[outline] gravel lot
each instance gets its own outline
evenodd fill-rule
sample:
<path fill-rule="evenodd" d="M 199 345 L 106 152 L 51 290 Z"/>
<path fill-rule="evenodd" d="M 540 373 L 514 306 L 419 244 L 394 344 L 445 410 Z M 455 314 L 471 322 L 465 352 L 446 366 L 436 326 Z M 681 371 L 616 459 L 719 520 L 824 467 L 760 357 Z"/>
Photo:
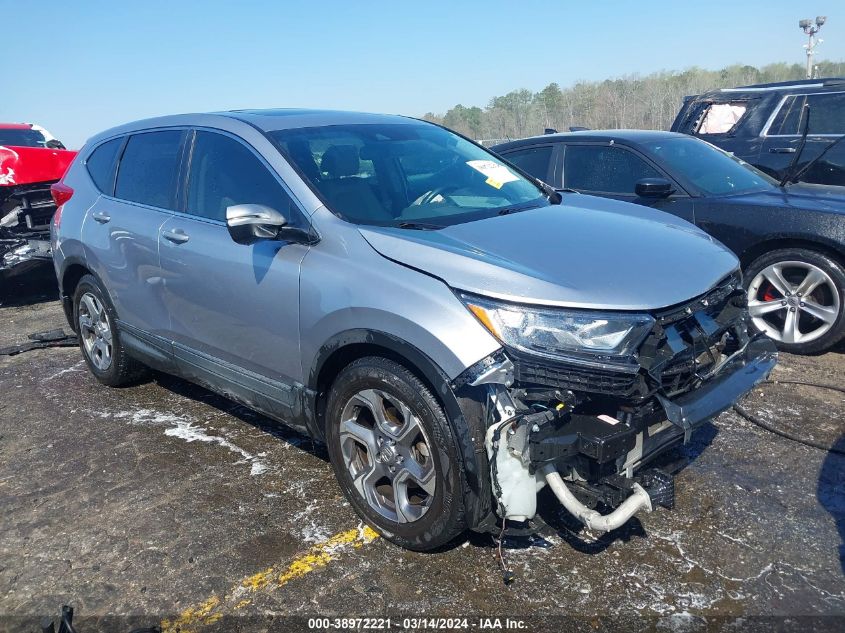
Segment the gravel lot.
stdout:
<path fill-rule="evenodd" d="M 561 630 L 562 621 L 584 630 L 650 627 L 656 630 L 731 629 L 738 617 L 779 616 L 773 621 L 746 620 L 766 628 L 788 616 L 825 616 L 811 622 L 819 630 L 845 630 L 845 458 L 768 433 L 730 411 L 698 431 L 684 451 L 693 461 L 677 478 L 677 509 L 644 515 L 602 538 L 584 531 L 547 502 L 543 515 L 557 528 L 544 538 L 508 541 L 508 556 L 518 579 L 508 588 L 502 583 L 490 537 L 473 535 L 442 552 L 424 555 L 401 550 L 366 530 L 341 496 L 322 448 L 242 407 L 182 381 L 163 376 L 136 387 L 114 390 L 100 386 L 86 371 L 77 348 L 41 350 L 0 358 L 0 630 L 37 631 L 41 616 L 57 615 L 62 604 L 75 606 L 80 633 L 97 630 L 128 631 L 131 626 L 162 624 L 165 631 L 282 630 L 308 626 L 304 619 L 279 629 L 277 616 L 392 616 L 392 630 L 400 630 L 403 616 L 470 616 L 468 628 L 485 628 L 478 616 L 524 619 L 527 630 Z M 837 391 L 783 384 L 764 384 L 745 404 L 770 425 L 845 450 L 845 395 Z M 67 326 L 47 273 L 35 289 L 9 288 L 0 312 L 0 347 L 25 341 L 28 333 Z M 814 357 L 783 356 L 774 378 L 845 386 L 845 349 Z M 810 621 L 799 617 L 786 624 L 807 631 Z"/>

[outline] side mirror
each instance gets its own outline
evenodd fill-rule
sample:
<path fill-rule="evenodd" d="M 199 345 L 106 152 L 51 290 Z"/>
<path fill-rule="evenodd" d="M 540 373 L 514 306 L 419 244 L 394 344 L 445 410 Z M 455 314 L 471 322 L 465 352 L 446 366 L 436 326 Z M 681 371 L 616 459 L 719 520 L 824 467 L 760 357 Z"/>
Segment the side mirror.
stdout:
<path fill-rule="evenodd" d="M 46 142 L 46 147 L 52 149 L 57 149 L 62 150 L 66 149 L 63 143 L 57 139 L 52 139 Z"/>
<path fill-rule="evenodd" d="M 250 244 L 260 240 L 273 239 L 277 238 L 280 231 L 288 222 L 284 215 L 272 208 L 258 204 L 240 204 L 231 206 L 226 209 L 226 224 L 232 239 L 236 242 L 242 244 Z"/>
<path fill-rule="evenodd" d="M 664 198 L 676 192 L 671 182 L 663 178 L 645 178 L 638 181 L 635 186 L 635 192 L 638 197 L 647 198 Z"/>

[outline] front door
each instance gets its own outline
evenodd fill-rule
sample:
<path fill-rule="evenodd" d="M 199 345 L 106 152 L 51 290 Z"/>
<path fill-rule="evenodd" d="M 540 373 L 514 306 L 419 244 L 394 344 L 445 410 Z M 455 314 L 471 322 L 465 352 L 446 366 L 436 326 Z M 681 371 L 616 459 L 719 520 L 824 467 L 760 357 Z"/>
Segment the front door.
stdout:
<path fill-rule="evenodd" d="M 299 344 L 299 268 L 308 246 L 272 239 L 245 246 L 232 241 L 225 223 L 226 207 L 238 204 L 262 204 L 282 212 L 293 224 L 305 222 L 283 185 L 259 156 L 243 142 L 227 134 L 202 130 L 195 132 L 189 163 L 184 213 L 176 215 L 160 227 L 159 247 L 164 284 L 162 297 L 170 316 L 170 336 L 183 374 L 207 383 L 220 379 L 219 385 L 267 412 L 285 418 L 293 400 L 292 386 L 301 379 Z"/>
<path fill-rule="evenodd" d="M 628 148 L 613 144 L 567 144 L 564 151 L 563 168 L 563 187 L 584 193 L 617 199 L 646 206 L 670 213 L 690 222 L 694 222 L 694 207 L 691 199 L 676 184 L 676 193 L 664 198 L 642 198 L 636 195 L 635 188 L 638 181 L 645 178 L 657 178 L 670 179 L 640 155 Z"/>

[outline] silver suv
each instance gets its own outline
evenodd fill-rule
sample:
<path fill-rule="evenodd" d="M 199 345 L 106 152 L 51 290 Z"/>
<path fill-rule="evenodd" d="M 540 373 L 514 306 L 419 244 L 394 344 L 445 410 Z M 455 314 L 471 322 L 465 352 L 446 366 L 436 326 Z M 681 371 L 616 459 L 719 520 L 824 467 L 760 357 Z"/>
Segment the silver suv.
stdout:
<path fill-rule="evenodd" d="M 655 460 L 766 377 L 776 361 L 772 343 L 748 332 L 746 302 L 734 255 L 699 229 L 677 218 L 632 204 L 555 191 L 472 142 L 438 126 L 405 117 L 321 111 L 269 110 L 171 116 L 124 125 L 91 138 L 53 192 L 57 205 L 52 235 L 56 271 L 68 320 L 78 333 L 84 360 L 98 381 L 113 387 L 139 380 L 149 367 L 192 380 L 325 442 L 340 485 L 355 510 L 382 535 L 409 549 L 428 550 L 443 545 L 467 529 L 524 532 L 538 529 L 537 492 L 547 484 L 567 509 L 593 529 L 613 530 L 636 512 L 674 502 L 673 472 L 654 467 Z"/>

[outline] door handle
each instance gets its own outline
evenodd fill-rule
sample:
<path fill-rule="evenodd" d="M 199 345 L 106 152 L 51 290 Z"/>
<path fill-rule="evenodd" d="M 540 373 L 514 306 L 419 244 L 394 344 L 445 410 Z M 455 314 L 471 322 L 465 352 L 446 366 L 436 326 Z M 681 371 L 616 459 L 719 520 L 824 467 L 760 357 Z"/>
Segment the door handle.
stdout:
<path fill-rule="evenodd" d="M 185 243 L 190 239 L 188 234 L 187 234 L 181 229 L 175 228 L 162 233 L 162 237 L 173 243 L 178 244 Z"/>
<path fill-rule="evenodd" d="M 111 219 L 110 215 L 102 211 L 96 211 L 91 214 L 92 218 L 99 223 L 103 224 L 108 223 Z"/>
<path fill-rule="evenodd" d="M 769 151 L 770 153 L 774 153 L 791 154 L 796 153 L 796 149 L 792 147 L 776 147 L 774 148 L 770 148 Z"/>

